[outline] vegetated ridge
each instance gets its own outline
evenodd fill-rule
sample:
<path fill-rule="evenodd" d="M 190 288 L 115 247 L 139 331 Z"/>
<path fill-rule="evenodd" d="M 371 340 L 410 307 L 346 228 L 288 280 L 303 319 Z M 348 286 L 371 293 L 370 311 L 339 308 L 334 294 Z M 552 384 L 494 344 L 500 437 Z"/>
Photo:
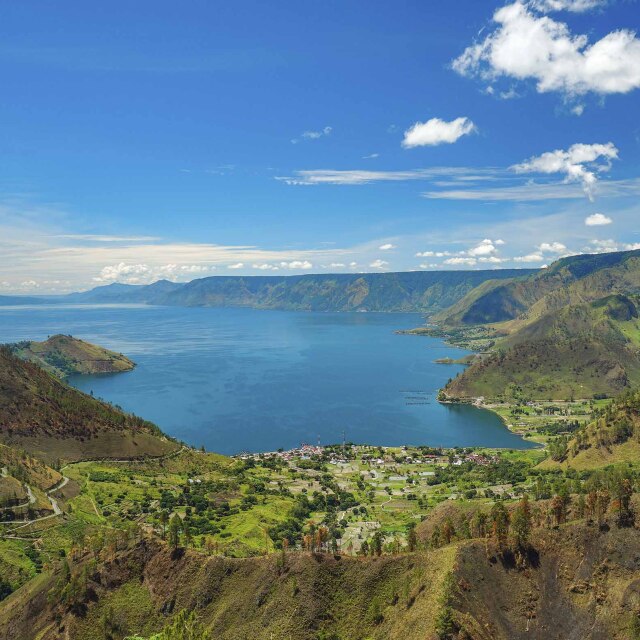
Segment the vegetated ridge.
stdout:
<path fill-rule="evenodd" d="M 125 372 L 133 369 L 135 365 L 131 360 L 121 354 L 67 335 L 58 334 L 50 337 L 45 341 L 40 342 L 32 341 L 27 341 L 9 345 L 10 349 L 20 358 L 34 362 L 44 369 L 61 377 L 77 374 L 92 374 Z"/>
<path fill-rule="evenodd" d="M 0 440 L 5 443 L 23 448 L 46 460 L 75 460 L 84 458 L 121 457 L 125 458 L 164 454 L 178 447 L 170 441 L 151 423 L 134 416 L 72 388 L 34 363 L 20 359 L 5 346 L 0 351 Z"/>
<path fill-rule="evenodd" d="M 548 270 L 515 282 L 482 285 L 449 310 L 437 316 L 441 332 L 464 335 L 475 332 L 492 338 L 489 350 L 475 359 L 470 367 L 445 387 L 444 396 L 450 399 L 478 398 L 510 400 L 519 399 L 554 400 L 613 396 L 640 382 L 640 251 L 564 258 L 551 265 Z"/>

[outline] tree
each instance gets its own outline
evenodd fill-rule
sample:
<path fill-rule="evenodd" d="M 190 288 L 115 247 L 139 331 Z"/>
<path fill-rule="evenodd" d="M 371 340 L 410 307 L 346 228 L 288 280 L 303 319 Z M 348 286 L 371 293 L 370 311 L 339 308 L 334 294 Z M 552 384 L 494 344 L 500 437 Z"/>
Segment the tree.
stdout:
<path fill-rule="evenodd" d="M 552 499 L 550 506 L 550 510 L 552 515 L 555 520 L 556 525 L 559 525 L 563 523 L 565 518 L 565 502 L 561 496 L 557 495 Z"/>
<path fill-rule="evenodd" d="M 374 554 L 378 556 L 382 555 L 382 549 L 384 540 L 384 536 L 380 531 L 376 531 L 372 539 L 371 549 Z"/>
<path fill-rule="evenodd" d="M 162 509 L 159 515 L 159 520 L 162 527 L 162 539 L 164 540 L 166 537 L 166 527 L 169 520 L 169 513 L 167 509 Z"/>
<path fill-rule="evenodd" d="M 631 506 L 631 500 L 633 493 L 633 487 L 631 481 L 627 478 L 620 478 L 616 480 L 615 491 L 616 499 L 615 503 L 618 511 L 618 517 L 617 521 L 619 527 L 626 527 L 633 526 L 635 518 Z"/>
<path fill-rule="evenodd" d="M 418 542 L 417 538 L 416 529 L 415 523 L 410 523 L 407 538 L 408 551 L 413 552 L 416 550 Z"/>
<path fill-rule="evenodd" d="M 445 544 L 449 544 L 455 535 L 456 531 L 451 518 L 448 517 L 445 521 L 442 528 L 442 536 L 445 542 Z"/>
<path fill-rule="evenodd" d="M 175 549 L 179 547 L 180 541 L 180 534 L 182 530 L 182 521 L 180 517 L 176 513 L 171 519 L 169 526 L 169 544 Z"/>
<path fill-rule="evenodd" d="M 481 511 L 477 511 L 472 521 L 472 531 L 474 536 L 482 538 L 486 536 L 487 530 L 487 522 L 488 518 L 487 514 Z"/>
<path fill-rule="evenodd" d="M 511 527 L 514 540 L 517 547 L 521 548 L 525 548 L 528 544 L 532 526 L 532 519 L 531 510 L 527 494 L 524 494 L 514 512 L 511 521 Z"/>
<path fill-rule="evenodd" d="M 509 524 L 509 516 L 502 501 L 496 501 L 492 507 L 491 512 L 492 533 L 496 540 L 500 549 L 505 549 L 508 536 Z"/>

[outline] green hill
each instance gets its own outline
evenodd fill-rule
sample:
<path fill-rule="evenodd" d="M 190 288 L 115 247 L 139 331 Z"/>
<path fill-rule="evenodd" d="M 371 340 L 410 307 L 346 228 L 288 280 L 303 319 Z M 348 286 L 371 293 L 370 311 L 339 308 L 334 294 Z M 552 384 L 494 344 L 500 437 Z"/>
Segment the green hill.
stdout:
<path fill-rule="evenodd" d="M 517 280 L 488 283 L 483 288 L 472 291 L 455 305 L 435 316 L 434 320 L 445 326 L 452 326 L 499 323 L 522 317 L 526 321 L 567 306 L 595 300 L 613 293 L 640 293 L 640 250 L 604 254 L 571 256 L 554 262 L 549 268 Z"/>
<path fill-rule="evenodd" d="M 147 455 L 161 455 L 174 449 L 178 446 L 166 439 L 154 425 L 77 391 L 33 363 L 20 359 L 7 348 L 3 346 L 0 350 L 0 440 L 5 443 L 21 447 L 47 460 L 73 460 L 85 458 L 136 457 Z"/>
<path fill-rule="evenodd" d="M 636 296 L 612 295 L 592 302 L 565 307 L 520 324 L 499 341 L 490 353 L 475 360 L 472 365 L 445 387 L 445 395 L 455 398 L 477 397 L 511 399 L 516 395 L 526 399 L 555 400 L 615 395 L 632 385 L 640 384 L 640 326 L 639 315 L 640 299 Z"/>
<path fill-rule="evenodd" d="M 53 336 L 42 342 L 31 341 L 18 343 L 10 346 L 13 352 L 21 358 L 34 362 L 46 370 L 62 377 L 74 374 L 93 374 L 122 372 L 131 370 L 136 366 L 133 362 L 121 354 L 103 348 L 70 336 L 58 334 Z"/>

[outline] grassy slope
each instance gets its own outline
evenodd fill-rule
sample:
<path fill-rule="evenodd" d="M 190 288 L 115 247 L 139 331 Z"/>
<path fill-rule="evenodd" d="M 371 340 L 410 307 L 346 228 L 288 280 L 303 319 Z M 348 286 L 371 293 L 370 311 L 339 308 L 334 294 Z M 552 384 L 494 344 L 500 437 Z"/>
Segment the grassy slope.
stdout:
<path fill-rule="evenodd" d="M 12 346 L 16 354 L 21 358 L 32 361 L 48 371 L 62 377 L 73 374 L 114 373 L 128 371 L 134 368 L 135 364 L 123 355 L 72 337 L 59 334 L 53 336 L 42 342 L 24 342 Z"/>
<path fill-rule="evenodd" d="M 453 569 L 456 553 L 454 546 L 430 552 L 366 559 L 289 553 L 283 565 L 279 556 L 239 560 L 205 557 L 193 552 L 174 554 L 166 547 L 152 541 L 145 541 L 129 552 L 121 553 L 103 563 L 99 570 L 100 582 L 91 582 L 98 602 L 88 602 L 82 616 L 65 615 L 61 624 L 69 628 L 69 637 L 87 640 L 104 640 L 104 616 L 112 609 L 119 628 L 118 636 L 137 633 L 147 635 L 162 628 L 170 615 L 182 609 L 196 609 L 200 620 L 214 637 L 229 640 L 287 638 L 294 640 L 316 640 L 320 631 L 335 633 L 341 638 L 360 639 L 369 638 L 415 640 L 432 637 L 447 574 Z M 47 606 L 38 614 L 24 612 L 39 596 L 28 586 L 15 593 L 0 605 L 0 640 L 30 640 L 42 629 L 50 628 L 56 613 Z M 43 640 L 58 638 L 57 625 L 42 636 Z M 383 620 L 375 619 L 378 608 Z"/>
<path fill-rule="evenodd" d="M 568 445 L 568 454 L 565 459 L 558 461 L 548 458 L 539 466 L 544 469 L 558 469 L 570 467 L 580 470 L 590 470 L 618 464 L 638 464 L 640 460 L 640 391 L 631 391 L 623 394 L 602 411 L 599 417 L 585 426 L 573 436 Z"/>
<path fill-rule="evenodd" d="M 71 460 L 92 457 L 135 457 L 147 455 L 161 455 L 175 449 L 177 445 L 167 440 L 154 425 L 134 416 L 122 412 L 105 403 L 96 400 L 70 387 L 34 364 L 21 360 L 3 348 L 0 352 L 0 440 L 36 454 L 44 460 Z"/>
<path fill-rule="evenodd" d="M 294 640 L 316 640 L 323 635 L 352 640 L 379 639 L 423 640 L 436 638 L 436 621 L 445 604 L 451 607 L 454 618 L 469 640 L 523 640 L 527 638 L 584 638 L 620 640 L 629 639 L 629 626 L 637 599 L 637 551 L 640 546 L 640 531 L 614 528 L 605 533 L 585 523 L 570 523 L 557 530 L 545 530 L 534 536 L 530 565 L 524 569 L 516 569 L 509 555 L 499 557 L 491 540 L 458 541 L 434 551 L 362 559 L 290 553 L 283 562 L 278 555 L 240 560 L 204 557 L 192 551 L 175 553 L 157 542 L 145 540 L 126 552 L 103 553 L 96 573 L 89 578 L 90 596 L 83 600 L 74 613 L 45 604 L 45 595 L 54 582 L 44 573 L 0 604 L 0 640 L 51 640 L 63 637 L 104 640 L 106 619 L 118 636 L 138 634 L 148 636 L 162 628 L 182 609 L 193 610 L 212 637 L 228 640 L 287 638 Z"/>

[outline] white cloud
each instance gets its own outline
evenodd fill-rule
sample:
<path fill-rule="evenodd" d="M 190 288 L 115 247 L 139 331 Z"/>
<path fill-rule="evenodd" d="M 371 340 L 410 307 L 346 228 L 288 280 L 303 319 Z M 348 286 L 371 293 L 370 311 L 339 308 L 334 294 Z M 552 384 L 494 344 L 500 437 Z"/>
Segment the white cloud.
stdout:
<path fill-rule="evenodd" d="M 428 180 L 440 178 L 451 180 L 456 184 L 460 182 L 464 183 L 490 180 L 494 180 L 498 174 L 507 173 L 503 170 L 490 167 L 481 168 L 465 167 L 441 167 L 422 169 L 391 171 L 377 171 L 361 169 L 340 170 L 328 169 L 299 170 L 294 172 L 294 176 L 277 176 L 273 178 L 290 185 L 319 185 L 323 184 L 340 185 L 360 185 L 378 182 L 389 182 L 419 180 Z"/>
<path fill-rule="evenodd" d="M 465 76 L 478 76 L 489 82 L 505 77 L 521 80 L 536 80 L 538 93 L 558 91 L 572 98 L 591 92 L 602 95 L 628 92 L 640 87 L 640 42 L 633 31 L 621 29 L 609 33 L 590 45 L 588 36 L 572 33 L 566 24 L 535 12 L 530 5 L 518 0 L 497 10 L 493 16 L 496 27 L 485 39 L 468 47 L 453 63 L 454 70 Z M 543 8 L 577 8 L 593 3 L 563 0 L 543 0 L 533 4 Z"/>
<path fill-rule="evenodd" d="M 469 134 L 476 130 L 474 123 L 468 117 L 460 117 L 448 122 L 438 118 L 433 118 L 423 123 L 417 122 L 409 129 L 405 131 L 404 138 L 401 145 L 405 148 L 411 148 L 421 146 L 433 146 L 445 143 L 449 144 L 454 143 L 461 137 Z"/>
<path fill-rule="evenodd" d="M 491 239 L 484 239 L 477 245 L 471 249 L 467 251 L 468 255 L 473 257 L 484 256 L 490 255 L 496 253 L 497 249 L 494 243 Z"/>
<path fill-rule="evenodd" d="M 575 144 L 566 150 L 557 150 L 546 152 L 539 156 L 533 157 L 522 163 L 513 166 L 512 169 L 518 173 L 565 174 L 565 182 L 580 182 L 587 196 L 592 200 L 597 179 L 596 173 L 608 171 L 611 166 L 611 161 L 618 158 L 618 149 L 609 141 L 605 144 Z M 601 158 L 601 164 L 597 163 Z"/>
<path fill-rule="evenodd" d="M 268 270 L 275 271 L 279 270 L 279 267 L 275 265 L 268 263 L 262 263 L 260 264 L 253 264 L 251 268 L 265 271 L 263 270 Z"/>
<path fill-rule="evenodd" d="M 505 185 L 486 188 L 477 188 L 473 186 L 451 190 L 434 190 L 421 193 L 422 197 L 433 199 L 496 202 L 506 201 L 521 202 L 540 202 L 550 200 L 572 200 L 584 198 L 584 191 L 582 187 L 575 184 L 565 182 L 559 183 L 542 183 L 531 180 L 525 184 L 514 186 Z M 597 183 L 597 197 L 620 198 L 640 196 L 640 178 L 601 181 Z"/>
<path fill-rule="evenodd" d="M 392 250 L 397 248 L 397 246 L 390 243 L 386 243 L 379 246 L 378 249 L 383 251 Z"/>
<path fill-rule="evenodd" d="M 507 258 L 501 258 L 497 256 L 490 256 L 486 257 L 481 257 L 479 258 L 479 262 L 486 263 L 499 264 L 505 262 L 509 261 L 508 260 Z"/>
<path fill-rule="evenodd" d="M 538 246 L 539 251 L 546 253 L 556 253 L 558 254 L 567 251 L 567 247 L 563 244 L 559 242 L 553 242 L 549 243 L 545 242 Z"/>
<path fill-rule="evenodd" d="M 443 264 L 454 265 L 465 265 L 472 266 L 477 264 L 477 260 L 472 257 L 453 257 L 445 260 Z"/>
<path fill-rule="evenodd" d="M 636 250 L 640 249 L 640 242 L 636 243 L 620 243 L 610 239 L 602 240 L 596 239 L 591 241 L 591 246 L 585 248 L 586 252 L 601 253 Z"/>
<path fill-rule="evenodd" d="M 431 269 L 435 268 L 439 266 L 437 263 L 423 263 L 419 265 L 420 270 L 421 269 Z"/>
<path fill-rule="evenodd" d="M 372 262 L 368 265 L 372 268 L 381 269 L 385 267 L 389 264 L 388 262 L 381 259 L 377 259 Z"/>
<path fill-rule="evenodd" d="M 373 154 L 366 155 L 361 158 L 363 159 L 375 159 L 379 157 L 381 155 L 378 153 L 371 153 Z"/>
<path fill-rule="evenodd" d="M 297 138 L 292 139 L 291 142 L 292 144 L 296 144 L 301 140 L 316 140 L 322 137 L 330 135 L 332 131 L 332 127 L 326 125 L 323 129 L 319 130 L 309 130 L 305 131 Z"/>
<path fill-rule="evenodd" d="M 588 11 L 600 7 L 605 6 L 609 0 L 531 0 L 530 5 L 534 8 L 542 12 L 567 11 L 577 13 Z"/>
<path fill-rule="evenodd" d="M 313 269 L 313 264 L 309 261 L 305 260 L 303 261 L 299 260 L 289 261 L 290 262 L 284 261 L 280 262 L 280 267 L 292 270 L 304 270 Z"/>
<path fill-rule="evenodd" d="M 414 255 L 417 257 L 444 257 L 449 256 L 452 254 L 450 252 L 446 251 L 441 251 L 437 252 L 433 251 L 426 251 L 422 252 L 418 252 Z"/>
<path fill-rule="evenodd" d="M 543 257 L 541 253 L 532 253 L 530 254 L 513 258 L 514 262 L 535 263 L 539 263 L 544 262 L 545 258 Z"/>
<path fill-rule="evenodd" d="M 339 263 L 335 262 L 329 265 L 329 268 L 343 268 L 347 266 L 343 263 Z"/>
<path fill-rule="evenodd" d="M 227 268 L 232 270 L 236 270 L 241 269 L 244 267 L 244 263 L 240 262 L 232 264 L 228 265 L 227 264 Z"/>
<path fill-rule="evenodd" d="M 586 217 L 584 221 L 585 225 L 590 226 L 602 226 L 610 224 L 614 221 L 611 218 L 601 213 L 595 213 Z"/>
<path fill-rule="evenodd" d="M 136 284 L 147 283 L 151 275 L 151 268 L 146 264 L 128 264 L 120 261 L 120 263 L 103 267 L 98 275 L 92 279 L 99 283 L 110 283 L 117 282 L 129 284 Z"/>

